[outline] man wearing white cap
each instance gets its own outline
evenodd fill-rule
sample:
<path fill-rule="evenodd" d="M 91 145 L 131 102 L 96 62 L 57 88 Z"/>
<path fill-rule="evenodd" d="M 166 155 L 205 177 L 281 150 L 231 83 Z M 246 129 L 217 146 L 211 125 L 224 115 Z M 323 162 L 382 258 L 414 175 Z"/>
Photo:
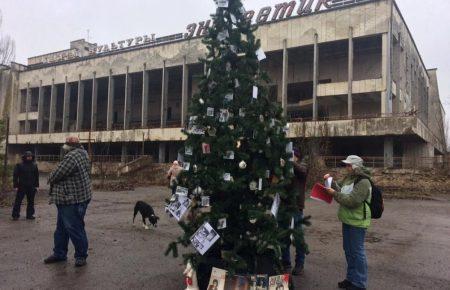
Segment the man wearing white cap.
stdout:
<path fill-rule="evenodd" d="M 50 185 L 50 204 L 56 204 L 58 212 L 56 229 L 54 235 L 54 245 L 53 254 L 44 260 L 44 263 L 48 264 L 66 261 L 67 259 L 68 243 L 70 238 L 75 249 L 75 266 L 80 267 L 86 265 L 86 261 L 88 248 L 88 242 L 85 230 L 84 218 L 87 208 L 92 196 L 91 188 L 90 163 L 88 155 L 79 142 L 78 137 L 68 137 L 63 147 L 65 154 L 64 158 L 57 167 L 50 175 L 48 181 Z"/>
<path fill-rule="evenodd" d="M 338 283 L 338 288 L 345 289 L 358 290 L 367 288 L 367 273 L 368 269 L 364 245 L 364 241 L 367 228 L 370 226 L 371 216 L 370 208 L 367 202 L 370 202 L 372 189 L 370 172 L 363 166 L 363 159 L 355 155 L 351 155 L 342 161 L 346 166 L 347 174 L 342 181 L 333 182 L 332 187 L 327 189 L 328 194 L 332 195 L 340 205 L 338 213 L 339 219 L 342 223 L 343 246 L 345 253 L 347 264 L 347 272 L 346 279 Z M 326 174 L 323 179 L 328 179 L 330 175 Z"/>

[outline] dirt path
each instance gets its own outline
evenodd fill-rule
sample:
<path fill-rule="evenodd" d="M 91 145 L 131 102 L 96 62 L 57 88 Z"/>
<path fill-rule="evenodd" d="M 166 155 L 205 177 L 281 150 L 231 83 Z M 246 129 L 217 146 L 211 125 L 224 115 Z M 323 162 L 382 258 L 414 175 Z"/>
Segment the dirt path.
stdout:
<path fill-rule="evenodd" d="M 167 244 L 181 232 L 178 225 L 163 213 L 163 200 L 169 192 L 164 187 L 140 188 L 133 192 L 96 192 L 88 210 L 86 221 L 90 244 L 90 254 L 87 267 L 76 270 L 73 266 L 73 249 L 71 245 L 67 264 L 46 266 L 41 262 L 51 251 L 56 212 L 55 207 L 47 205 L 44 197 L 40 198 L 37 205 L 37 220 L 32 222 L 22 220 L 15 222 L 9 220 L 10 208 L 0 208 L 0 289 L 98 289 L 149 289 L 162 290 L 183 289 L 182 260 L 163 256 Z M 439 201 L 387 200 L 386 213 L 382 220 L 375 222 L 369 233 L 366 244 L 369 262 L 369 289 L 450 289 L 450 248 L 449 244 L 450 224 L 450 204 L 447 197 Z M 307 229 L 307 238 L 312 253 L 307 257 L 305 276 L 295 279 L 298 289 L 335 289 L 337 281 L 344 277 L 345 267 L 339 224 L 336 217 L 336 205 L 327 206 L 315 201 L 308 200 L 306 214 L 312 215 L 313 226 Z M 154 206 L 157 213 L 161 218 L 157 229 L 145 230 L 138 224 L 132 226 L 132 209 L 136 201 L 141 199 L 147 201 Z"/>

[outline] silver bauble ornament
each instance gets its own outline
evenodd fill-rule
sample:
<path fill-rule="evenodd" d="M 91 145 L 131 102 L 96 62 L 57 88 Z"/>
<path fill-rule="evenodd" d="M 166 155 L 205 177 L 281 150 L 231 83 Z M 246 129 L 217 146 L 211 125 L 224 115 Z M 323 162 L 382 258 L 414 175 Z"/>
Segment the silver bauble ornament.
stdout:
<path fill-rule="evenodd" d="M 247 166 L 246 162 L 245 161 L 241 161 L 239 164 L 239 168 L 241 169 L 245 169 Z"/>

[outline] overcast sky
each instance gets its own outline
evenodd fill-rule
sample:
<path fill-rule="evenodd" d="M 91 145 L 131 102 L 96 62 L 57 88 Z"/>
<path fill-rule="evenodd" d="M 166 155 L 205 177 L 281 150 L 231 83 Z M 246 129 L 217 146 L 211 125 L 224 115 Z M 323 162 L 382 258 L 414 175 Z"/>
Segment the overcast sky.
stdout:
<path fill-rule="evenodd" d="M 215 6 L 212 0 L 129 0 L 125 1 L 105 0 L 0 0 L 0 8 L 3 13 L 3 32 L 11 35 L 16 40 L 16 61 L 26 64 L 27 58 L 68 48 L 71 40 L 86 38 L 89 30 L 90 40 L 99 44 L 105 44 L 135 36 L 140 36 L 153 33 L 160 36 L 184 32 L 187 24 L 207 19 Z M 438 73 L 441 99 L 446 109 L 447 117 L 450 117 L 450 28 L 448 16 L 450 9 L 450 0 L 435 0 L 431 1 L 417 0 L 396 0 L 413 35 L 427 68 L 438 68 Z M 282 2 L 282 0 L 244 0 L 247 9 L 257 9 L 267 5 L 273 5 Z"/>

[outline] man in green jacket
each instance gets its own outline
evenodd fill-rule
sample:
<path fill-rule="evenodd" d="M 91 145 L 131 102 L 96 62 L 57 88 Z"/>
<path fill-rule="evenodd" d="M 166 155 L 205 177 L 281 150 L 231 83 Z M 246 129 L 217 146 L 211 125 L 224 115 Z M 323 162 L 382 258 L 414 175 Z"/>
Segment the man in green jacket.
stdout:
<path fill-rule="evenodd" d="M 345 253 L 347 264 L 347 275 L 345 280 L 338 283 L 338 287 L 342 289 L 354 289 L 358 290 L 367 288 L 367 262 L 364 245 L 364 241 L 367 228 L 370 226 L 371 216 L 369 204 L 372 190 L 370 173 L 363 165 L 363 160 L 359 157 L 355 155 L 351 155 L 342 161 L 346 166 L 347 174 L 342 181 L 337 182 L 333 182 L 332 187 L 327 189 L 328 194 L 332 195 L 339 204 L 338 218 L 342 223 L 343 246 Z M 323 179 L 328 179 L 330 175 L 326 174 Z"/>

